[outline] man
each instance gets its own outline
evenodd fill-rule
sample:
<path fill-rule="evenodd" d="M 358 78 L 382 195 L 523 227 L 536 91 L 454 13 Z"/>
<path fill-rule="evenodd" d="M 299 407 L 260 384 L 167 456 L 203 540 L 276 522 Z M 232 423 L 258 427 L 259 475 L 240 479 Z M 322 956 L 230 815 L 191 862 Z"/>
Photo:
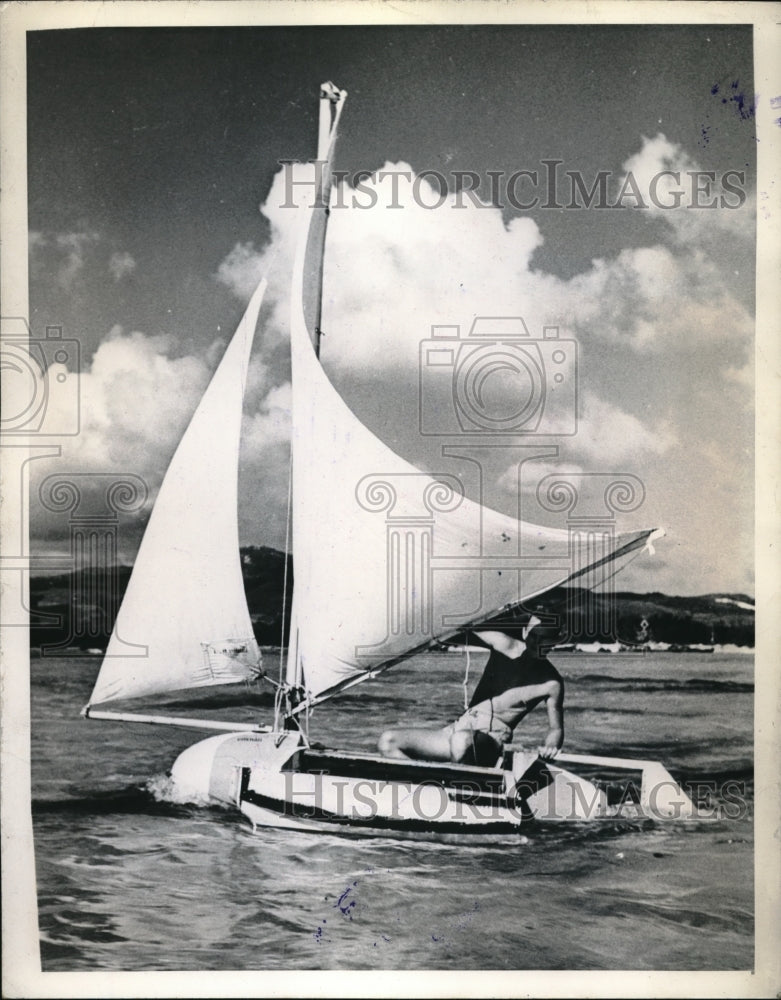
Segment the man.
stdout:
<path fill-rule="evenodd" d="M 510 742 L 514 728 L 536 705 L 546 703 L 549 727 L 544 743 L 539 749 L 540 758 L 552 759 L 564 743 L 563 712 L 564 682 L 554 666 L 540 652 L 541 631 L 539 619 L 532 617 L 519 639 L 505 632 L 481 629 L 472 633 L 491 648 L 491 654 L 466 712 L 454 723 L 440 730 L 410 729 L 389 730 L 383 733 L 378 743 L 379 752 L 388 757 L 449 761 L 493 766 L 499 758 L 504 744 Z"/>

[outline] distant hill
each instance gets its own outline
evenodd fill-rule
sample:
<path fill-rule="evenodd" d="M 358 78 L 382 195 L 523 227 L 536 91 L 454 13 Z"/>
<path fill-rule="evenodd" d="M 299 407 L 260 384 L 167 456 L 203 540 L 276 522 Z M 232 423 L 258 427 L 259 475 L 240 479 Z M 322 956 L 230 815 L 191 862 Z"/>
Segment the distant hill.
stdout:
<path fill-rule="evenodd" d="M 285 554 L 272 548 L 251 546 L 241 549 L 242 569 L 245 591 L 256 637 L 262 645 L 279 645 L 281 636 L 283 605 L 283 591 L 285 587 Z M 287 580 L 285 600 L 285 639 L 289 628 L 292 597 L 293 575 L 292 557 L 287 558 Z"/>
<path fill-rule="evenodd" d="M 754 599 L 744 594 L 713 594 L 697 596 L 670 596 L 657 592 L 642 594 L 618 591 L 609 599 L 600 594 L 568 590 L 568 618 L 570 632 L 575 636 L 586 634 L 590 626 L 585 620 L 610 621 L 609 606 L 612 600 L 614 620 L 613 638 L 626 643 L 653 642 L 680 645 L 733 645 L 753 647 L 755 630 Z M 610 641 L 610 636 L 604 633 L 593 636 L 598 641 Z"/>
<path fill-rule="evenodd" d="M 586 637 L 605 642 L 616 640 L 635 643 L 644 633 L 647 640 L 681 645 L 716 644 L 754 645 L 754 600 L 749 595 L 722 593 L 691 597 L 668 596 L 661 593 L 638 594 L 626 592 L 615 593 L 612 617 L 606 597 L 574 588 L 560 589 L 556 594 L 570 636 L 576 640 Z M 32 578 L 30 586 L 31 647 L 73 646 L 82 649 L 104 649 L 132 569 L 118 566 L 114 572 L 84 572 Z M 282 630 L 285 554 L 269 547 L 248 547 L 241 549 L 242 573 L 255 635 L 262 645 L 279 645 Z M 293 577 L 292 560 L 288 558 L 285 635 L 289 625 Z M 613 619 L 615 635 L 603 627 Z"/>

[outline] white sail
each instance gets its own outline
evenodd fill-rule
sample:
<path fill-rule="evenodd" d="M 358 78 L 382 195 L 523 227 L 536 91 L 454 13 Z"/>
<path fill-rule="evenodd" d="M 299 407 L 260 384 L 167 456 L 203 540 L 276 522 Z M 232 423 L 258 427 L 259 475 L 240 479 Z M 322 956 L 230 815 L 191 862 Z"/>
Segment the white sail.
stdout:
<path fill-rule="evenodd" d="M 591 569 L 591 586 L 600 572 L 593 566 L 627 554 L 647 541 L 650 531 L 593 540 L 579 551 L 568 531 L 524 523 L 466 499 L 454 477 L 425 475 L 386 446 L 359 421 L 335 390 L 315 354 L 303 306 L 305 244 L 303 240 L 294 276 L 291 327 L 293 381 L 293 541 L 295 597 L 292 641 L 310 699 L 347 685 L 350 681 L 439 637 L 457 632 L 459 625 L 487 620 L 501 609 L 530 598 Z"/>
<path fill-rule="evenodd" d="M 250 352 L 266 282 L 261 281 L 176 451 L 161 485 L 90 701 L 90 705 L 181 689 L 234 682 L 257 676 L 261 656 L 254 637 L 242 581 L 239 548 L 237 504 L 238 465 L 243 398 Z"/>

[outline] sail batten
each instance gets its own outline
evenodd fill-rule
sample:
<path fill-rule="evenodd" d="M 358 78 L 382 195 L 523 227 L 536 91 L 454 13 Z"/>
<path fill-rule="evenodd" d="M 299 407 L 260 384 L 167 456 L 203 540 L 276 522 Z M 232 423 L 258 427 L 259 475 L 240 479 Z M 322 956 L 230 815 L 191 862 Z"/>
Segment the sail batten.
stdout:
<path fill-rule="evenodd" d="M 174 454 L 159 491 L 91 698 L 90 705 L 178 690 L 244 681 L 259 676 L 261 654 L 255 640 L 244 591 L 239 552 L 238 517 L 238 468 L 243 398 L 251 347 L 267 282 L 261 281 Z"/>

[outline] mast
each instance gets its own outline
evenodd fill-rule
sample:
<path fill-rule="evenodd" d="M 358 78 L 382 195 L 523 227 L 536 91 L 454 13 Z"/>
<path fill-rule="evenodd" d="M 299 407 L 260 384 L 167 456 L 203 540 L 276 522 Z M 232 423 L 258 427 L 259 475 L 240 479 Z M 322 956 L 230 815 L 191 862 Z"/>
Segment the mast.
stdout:
<path fill-rule="evenodd" d="M 316 169 L 316 196 L 308 226 L 303 260 L 295 262 L 303 271 L 305 294 L 304 310 L 316 356 L 319 360 L 322 335 L 322 308 L 324 259 L 330 199 L 333 182 L 332 172 L 337 136 L 337 128 L 347 93 L 328 81 L 320 86 L 318 138 Z M 299 650 L 294 584 L 288 654 L 285 675 L 286 689 L 286 720 L 292 717 L 293 710 L 303 697 L 303 671 Z"/>
<path fill-rule="evenodd" d="M 316 165 L 317 193 L 313 210 L 316 215 L 310 231 L 310 243 L 306 255 L 315 257 L 315 285 L 313 289 L 314 306 L 313 339 L 316 357 L 320 356 L 320 344 L 323 334 L 321 326 L 322 316 L 323 270 L 327 224 L 330 213 L 330 198 L 333 181 L 332 173 L 338 124 L 347 92 L 341 90 L 329 81 L 321 85 L 320 94 L 318 144 Z"/>

